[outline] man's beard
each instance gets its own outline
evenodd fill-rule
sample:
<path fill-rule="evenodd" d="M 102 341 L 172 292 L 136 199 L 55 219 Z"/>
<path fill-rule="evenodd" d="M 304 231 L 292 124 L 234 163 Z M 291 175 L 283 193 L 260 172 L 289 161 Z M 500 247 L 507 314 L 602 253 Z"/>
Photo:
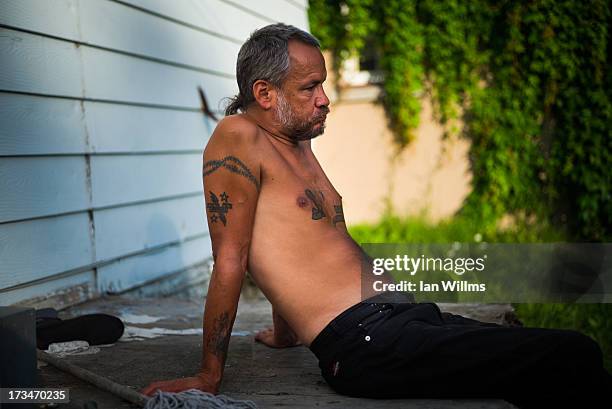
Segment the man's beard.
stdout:
<path fill-rule="evenodd" d="M 319 113 L 310 119 L 304 120 L 296 117 L 291 106 L 280 91 L 277 98 L 276 117 L 282 131 L 293 139 L 299 141 L 308 140 L 320 135 L 324 132 L 325 125 L 324 121 L 329 110 L 325 105 L 321 108 Z M 320 122 L 320 127 L 316 129 L 313 127 Z"/>

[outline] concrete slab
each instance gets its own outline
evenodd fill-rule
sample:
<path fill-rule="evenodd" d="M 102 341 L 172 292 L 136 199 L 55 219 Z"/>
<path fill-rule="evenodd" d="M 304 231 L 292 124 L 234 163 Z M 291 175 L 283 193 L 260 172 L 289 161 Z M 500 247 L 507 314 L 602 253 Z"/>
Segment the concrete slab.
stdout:
<path fill-rule="evenodd" d="M 222 393 L 236 398 L 253 400 L 260 408 L 277 407 L 306 408 L 318 407 L 331 408 L 361 408 L 384 409 L 388 408 L 433 409 L 460 408 L 505 409 L 515 407 L 503 400 L 440 400 L 424 399 L 378 400 L 350 398 L 336 394 L 321 377 L 316 358 L 307 348 L 272 349 L 253 341 L 253 332 L 272 324 L 270 304 L 258 294 L 242 297 L 230 344 L 224 379 L 221 389 Z M 197 302 L 176 298 L 150 298 L 138 299 L 119 296 L 103 298 L 61 312 L 63 317 L 102 312 L 122 317 L 126 325 L 126 335 L 114 345 L 100 348 L 97 354 L 66 357 L 70 362 L 124 385 L 139 389 L 156 380 L 191 376 L 199 370 L 201 357 L 202 341 L 201 333 L 203 300 Z M 71 394 L 81 405 L 88 400 L 95 400 L 99 408 L 129 408 L 134 406 L 47 365 L 40 368 L 41 379 L 47 387 L 68 386 L 71 390 Z M 512 313 L 509 305 L 485 306 L 472 305 L 467 306 L 440 304 L 442 310 L 492 322 L 503 322 Z"/>

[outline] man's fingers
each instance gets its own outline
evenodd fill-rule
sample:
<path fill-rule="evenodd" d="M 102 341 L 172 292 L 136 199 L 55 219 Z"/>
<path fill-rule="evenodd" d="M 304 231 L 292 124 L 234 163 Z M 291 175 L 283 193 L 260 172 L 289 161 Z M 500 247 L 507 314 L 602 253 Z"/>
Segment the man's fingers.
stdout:
<path fill-rule="evenodd" d="M 255 340 L 257 341 L 261 341 L 260 342 L 264 340 L 265 338 L 263 334 L 258 334 L 255 336 Z"/>
<path fill-rule="evenodd" d="M 270 332 L 273 331 L 273 328 L 267 328 L 265 329 L 260 331 L 255 334 L 255 339 L 258 340 L 262 338 L 262 336 L 266 335 Z"/>
<path fill-rule="evenodd" d="M 177 389 L 176 381 L 158 381 L 151 384 L 142 391 L 143 394 L 151 396 L 158 390 L 169 392 L 174 392 L 179 391 L 180 387 Z"/>
<path fill-rule="evenodd" d="M 177 383 L 173 381 L 161 381 L 153 383 L 144 389 L 142 392 L 144 395 L 151 396 L 158 390 L 169 392 L 179 392 L 185 389 L 180 386 L 175 384 Z"/>
<path fill-rule="evenodd" d="M 142 394 L 149 396 L 153 395 L 156 390 L 159 389 L 157 385 L 157 383 L 152 383 L 141 391 Z"/>
<path fill-rule="evenodd" d="M 148 396 L 154 395 L 157 390 L 168 392 L 181 392 L 190 389 L 197 389 L 217 394 L 218 387 L 210 383 L 200 375 L 193 377 L 189 377 L 172 380 L 154 382 L 142 390 L 142 393 Z"/>
<path fill-rule="evenodd" d="M 260 331 L 256 333 L 254 338 L 256 342 L 259 342 L 264 344 L 270 346 L 273 336 L 273 328 L 271 327 Z"/>

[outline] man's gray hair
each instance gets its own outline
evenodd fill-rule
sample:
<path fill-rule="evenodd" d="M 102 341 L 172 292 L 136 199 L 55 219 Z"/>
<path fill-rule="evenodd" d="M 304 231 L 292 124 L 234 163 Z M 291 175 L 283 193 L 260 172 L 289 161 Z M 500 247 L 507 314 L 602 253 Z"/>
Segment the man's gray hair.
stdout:
<path fill-rule="evenodd" d="M 290 70 L 290 60 L 288 48 L 289 40 L 296 40 L 320 49 L 319 41 L 310 34 L 296 27 L 280 23 L 276 23 L 259 29 L 253 32 L 247 41 L 242 46 L 237 57 L 236 71 L 239 93 L 231 99 L 225 110 L 225 115 L 235 114 L 239 111 L 244 112 L 248 106 L 255 100 L 252 88 L 254 83 L 258 80 L 265 80 L 280 89 Z"/>

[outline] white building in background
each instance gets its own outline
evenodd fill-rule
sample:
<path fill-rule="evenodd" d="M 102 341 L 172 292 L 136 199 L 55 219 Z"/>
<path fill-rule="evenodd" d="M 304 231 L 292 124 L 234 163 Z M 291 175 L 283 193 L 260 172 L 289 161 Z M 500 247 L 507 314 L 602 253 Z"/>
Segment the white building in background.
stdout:
<path fill-rule="evenodd" d="M 0 11 L 0 305 L 66 306 L 109 292 L 123 292 L 152 282 L 170 280 L 176 287 L 200 279 L 212 254 L 205 218 L 201 176 L 202 152 L 215 123 L 203 116 L 197 87 L 204 89 L 210 108 L 219 111 L 221 100 L 236 93 L 235 62 L 240 45 L 255 28 L 279 21 L 307 29 L 306 0 L 1 0 Z"/>

